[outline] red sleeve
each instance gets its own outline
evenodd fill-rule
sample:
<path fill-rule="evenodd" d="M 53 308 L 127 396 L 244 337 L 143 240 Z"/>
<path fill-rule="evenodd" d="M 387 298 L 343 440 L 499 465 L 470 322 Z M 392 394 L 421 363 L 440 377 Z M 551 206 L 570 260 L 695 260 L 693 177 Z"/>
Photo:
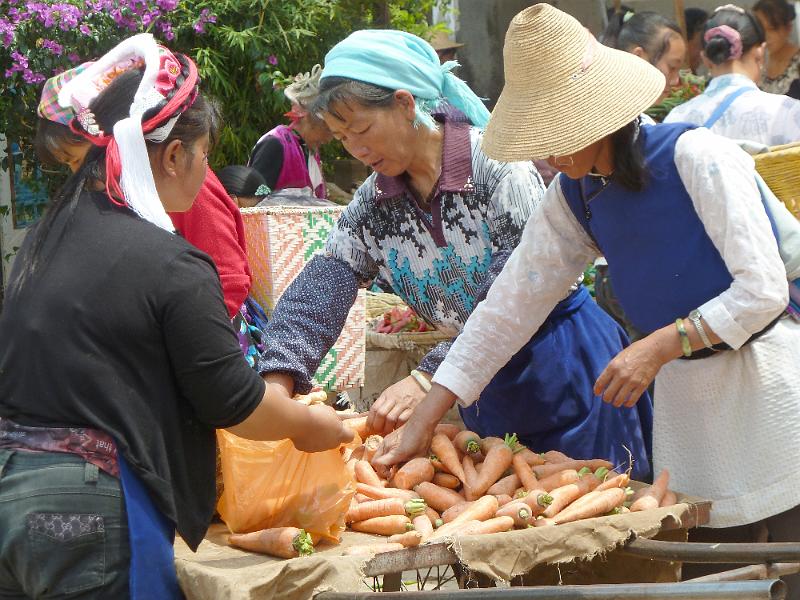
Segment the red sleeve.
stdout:
<path fill-rule="evenodd" d="M 187 241 L 210 256 L 216 265 L 220 279 L 225 303 L 231 318 L 236 315 L 249 292 L 251 278 L 247 258 L 243 222 L 238 207 L 225 190 L 213 171 L 209 168 L 203 185 L 190 210 L 183 213 L 169 213 L 174 225 Z"/>

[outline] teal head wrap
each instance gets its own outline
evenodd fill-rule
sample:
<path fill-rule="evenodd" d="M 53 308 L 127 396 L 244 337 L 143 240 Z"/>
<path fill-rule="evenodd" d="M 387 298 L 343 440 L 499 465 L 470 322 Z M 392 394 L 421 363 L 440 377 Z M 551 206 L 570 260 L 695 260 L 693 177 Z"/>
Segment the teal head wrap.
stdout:
<path fill-rule="evenodd" d="M 440 65 L 438 56 L 430 44 L 418 36 L 397 30 L 359 30 L 334 46 L 326 55 L 321 81 L 328 77 L 342 77 L 367 83 L 393 90 L 405 89 L 417 99 L 417 120 L 430 127 L 434 124 L 429 112 L 444 101 L 460 111 L 477 127 L 484 128 L 489 121 L 490 112 L 465 82 L 449 72 L 459 64 L 453 60 Z"/>

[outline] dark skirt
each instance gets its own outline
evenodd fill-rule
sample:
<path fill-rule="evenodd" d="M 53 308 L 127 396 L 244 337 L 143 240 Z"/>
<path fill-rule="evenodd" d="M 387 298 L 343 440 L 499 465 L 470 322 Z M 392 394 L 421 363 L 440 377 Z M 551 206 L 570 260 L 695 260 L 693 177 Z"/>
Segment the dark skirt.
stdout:
<path fill-rule="evenodd" d="M 623 329 L 595 303 L 582 285 L 555 308 L 531 340 L 497 374 L 472 406 L 460 409 L 466 427 L 483 436 L 502 436 L 507 433 L 516 433 L 521 442 L 536 452 L 558 450 L 574 458 L 607 458 L 623 472 L 628 466 L 628 448 L 634 459 L 632 477 L 646 481 L 651 477 L 652 403 L 649 394 L 644 395 L 633 408 L 615 408 L 593 394 L 593 384 L 608 364 L 629 342 Z"/>

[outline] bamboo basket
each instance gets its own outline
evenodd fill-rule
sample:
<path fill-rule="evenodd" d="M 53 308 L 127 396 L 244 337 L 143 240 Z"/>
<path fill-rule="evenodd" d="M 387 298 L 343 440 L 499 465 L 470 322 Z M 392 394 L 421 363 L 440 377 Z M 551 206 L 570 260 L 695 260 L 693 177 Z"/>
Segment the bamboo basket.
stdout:
<path fill-rule="evenodd" d="M 800 142 L 770 148 L 768 152 L 754 155 L 756 169 L 775 195 L 785 204 L 788 209 L 796 218 L 800 219 Z"/>

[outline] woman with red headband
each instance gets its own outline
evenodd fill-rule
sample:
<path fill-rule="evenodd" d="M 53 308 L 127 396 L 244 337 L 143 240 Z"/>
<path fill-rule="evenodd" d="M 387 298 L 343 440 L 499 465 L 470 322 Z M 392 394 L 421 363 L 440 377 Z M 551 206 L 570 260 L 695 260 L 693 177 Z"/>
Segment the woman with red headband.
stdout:
<path fill-rule="evenodd" d="M 149 34 L 129 38 L 68 83 L 59 91 L 59 104 L 76 109 L 71 128 L 93 144 L 84 162 L 53 200 L 45 218 L 29 233 L 15 265 L 0 322 L 0 575 L 0 597 L 180 598 L 173 564 L 172 543 L 176 530 L 193 549 L 201 542 L 214 510 L 214 428 L 224 427 L 243 437 L 254 439 L 291 439 L 303 451 L 330 449 L 352 437 L 330 407 L 309 407 L 291 400 L 281 386 L 268 384 L 244 362 L 222 298 L 219 281 L 211 259 L 175 234 L 167 212 L 188 210 L 204 180 L 209 141 L 214 132 L 214 111 L 198 92 L 197 70 L 191 60 L 157 45 Z"/>

